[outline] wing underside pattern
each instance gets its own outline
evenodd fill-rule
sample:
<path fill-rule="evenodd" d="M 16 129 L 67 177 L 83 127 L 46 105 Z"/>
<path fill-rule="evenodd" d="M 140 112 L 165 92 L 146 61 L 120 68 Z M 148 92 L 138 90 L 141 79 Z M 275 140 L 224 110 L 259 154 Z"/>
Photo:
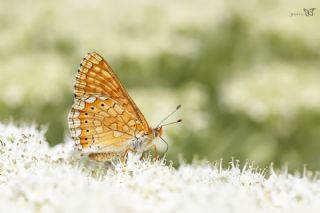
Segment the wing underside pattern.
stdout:
<path fill-rule="evenodd" d="M 150 133 L 150 128 L 143 115 L 140 111 L 118 79 L 108 64 L 101 56 L 96 53 L 91 53 L 81 61 L 76 78 L 74 97 L 74 103 L 68 117 L 68 122 L 72 138 L 74 139 L 79 149 L 91 153 L 97 153 L 94 158 L 110 158 L 126 152 L 128 148 L 128 143 L 134 138 L 136 134 Z"/>

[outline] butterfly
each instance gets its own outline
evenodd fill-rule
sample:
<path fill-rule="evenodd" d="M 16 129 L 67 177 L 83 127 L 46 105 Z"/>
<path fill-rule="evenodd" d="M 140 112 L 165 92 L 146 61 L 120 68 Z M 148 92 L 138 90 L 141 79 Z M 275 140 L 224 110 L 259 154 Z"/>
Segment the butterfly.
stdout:
<path fill-rule="evenodd" d="M 306 16 L 313 16 L 313 13 L 316 8 L 303 8 L 304 11 Z"/>
<path fill-rule="evenodd" d="M 159 123 L 155 128 L 151 128 L 145 118 L 124 87 L 108 63 L 97 52 L 91 52 L 81 61 L 76 78 L 76 82 L 74 88 L 74 103 L 68 115 L 68 122 L 71 135 L 74 140 L 76 145 L 82 152 L 87 153 L 90 159 L 100 161 L 111 160 L 118 157 L 126 157 L 129 151 L 141 155 L 152 147 L 157 151 L 156 147 L 152 140 L 159 137 L 165 142 L 162 137 L 162 127 L 174 123 L 181 122 L 181 118 L 177 121 L 161 125 L 165 120 L 179 109 L 181 105 L 177 106 L 175 110 Z"/>

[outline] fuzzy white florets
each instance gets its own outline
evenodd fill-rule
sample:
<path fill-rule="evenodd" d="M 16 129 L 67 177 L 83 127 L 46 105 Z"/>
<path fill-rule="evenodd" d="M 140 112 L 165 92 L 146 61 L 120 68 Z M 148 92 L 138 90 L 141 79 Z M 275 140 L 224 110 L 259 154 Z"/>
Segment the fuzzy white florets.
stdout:
<path fill-rule="evenodd" d="M 222 162 L 212 164 L 201 162 L 191 164 L 183 164 L 176 169 L 162 161 L 155 161 L 148 159 L 141 161 L 132 157 L 126 166 L 119 163 L 108 164 L 91 162 L 72 149 L 72 141 L 50 148 L 44 137 L 44 132 L 34 127 L 18 127 L 10 125 L 0 125 L 0 209 L 9 212 L 146 212 L 267 212 L 317 212 L 320 208 L 320 182 L 316 179 L 312 180 L 305 175 L 302 177 L 294 176 L 285 172 L 277 174 L 271 170 L 270 175 L 266 176 L 264 171 L 254 168 L 249 162 L 242 167 L 236 162 L 232 161 L 228 169 L 222 168 Z"/>

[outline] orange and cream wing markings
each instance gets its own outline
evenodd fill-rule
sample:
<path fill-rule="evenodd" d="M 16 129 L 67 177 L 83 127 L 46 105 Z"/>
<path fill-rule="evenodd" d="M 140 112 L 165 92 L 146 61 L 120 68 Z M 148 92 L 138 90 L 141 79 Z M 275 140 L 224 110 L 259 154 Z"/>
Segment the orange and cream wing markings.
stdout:
<path fill-rule="evenodd" d="M 80 146 L 78 147 L 86 151 L 106 151 L 102 149 L 108 146 L 108 150 L 117 151 L 124 148 L 123 146 L 128 146 L 124 142 L 132 138 L 141 126 L 141 123 L 130 113 L 124 109 L 122 107 L 119 103 L 114 100 L 107 98 L 105 99 L 90 97 L 90 102 L 87 100 L 77 100 L 74 105 L 70 113 L 69 120 L 69 126 L 71 131 L 71 135 Z M 91 103 L 94 98 L 95 100 Z"/>
<path fill-rule="evenodd" d="M 150 128 L 146 120 L 141 112 L 131 98 L 108 63 L 97 53 L 93 52 L 88 54 L 82 61 L 80 65 L 76 79 L 75 90 L 75 98 L 81 97 L 85 95 L 91 94 L 96 95 L 103 95 L 104 97 L 108 97 L 119 102 L 127 111 L 131 113 L 141 122 L 145 129 Z"/>
<path fill-rule="evenodd" d="M 128 143 L 138 135 L 150 135 L 152 131 L 149 126 L 144 117 L 118 79 L 106 61 L 101 56 L 96 53 L 91 53 L 81 61 L 76 79 L 74 95 L 75 93 L 74 103 L 68 117 L 68 121 L 71 134 L 77 145 L 82 150 L 91 153 L 96 153 L 96 155 L 91 155 L 93 159 L 99 160 L 104 159 L 108 159 L 125 153 L 131 147 Z M 144 140 L 151 140 L 150 137 Z"/>

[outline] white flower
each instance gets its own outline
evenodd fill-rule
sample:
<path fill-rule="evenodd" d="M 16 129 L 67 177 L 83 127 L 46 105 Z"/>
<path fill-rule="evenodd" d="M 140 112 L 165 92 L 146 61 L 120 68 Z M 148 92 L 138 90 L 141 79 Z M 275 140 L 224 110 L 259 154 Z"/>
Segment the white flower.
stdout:
<path fill-rule="evenodd" d="M 311 179 L 304 175 L 304 177 L 294 176 L 286 172 L 276 173 L 272 169 L 270 177 L 265 177 L 263 172 L 248 162 L 241 168 L 238 162 L 232 161 L 228 169 L 223 168 L 221 161 L 213 164 L 202 162 L 195 162 L 191 164 L 182 164 L 177 170 L 163 161 L 154 161 L 150 158 L 140 161 L 130 156 L 127 166 L 114 162 L 113 164 L 90 162 L 86 157 L 82 157 L 71 148 L 71 141 L 65 144 L 50 148 L 44 137 L 44 130 L 39 131 L 34 125 L 17 127 L 12 124 L 0 124 L 1 151 L 0 178 L 0 209 L 12 212 L 133 212 L 249 212 L 317 212 L 320 207 L 320 181 Z"/>
<path fill-rule="evenodd" d="M 320 95 L 316 91 L 320 91 L 320 87 L 318 83 L 320 79 L 320 75 L 311 68 L 297 68 L 279 63 L 280 64 L 270 64 L 263 67 L 260 66 L 256 69 L 241 75 L 228 80 L 221 86 L 220 95 L 221 103 L 231 112 L 243 113 L 253 120 L 261 123 L 271 116 L 279 117 L 291 121 L 300 111 L 307 110 L 318 111 L 320 106 Z M 305 69 L 303 75 L 300 71 L 300 69 Z"/>

